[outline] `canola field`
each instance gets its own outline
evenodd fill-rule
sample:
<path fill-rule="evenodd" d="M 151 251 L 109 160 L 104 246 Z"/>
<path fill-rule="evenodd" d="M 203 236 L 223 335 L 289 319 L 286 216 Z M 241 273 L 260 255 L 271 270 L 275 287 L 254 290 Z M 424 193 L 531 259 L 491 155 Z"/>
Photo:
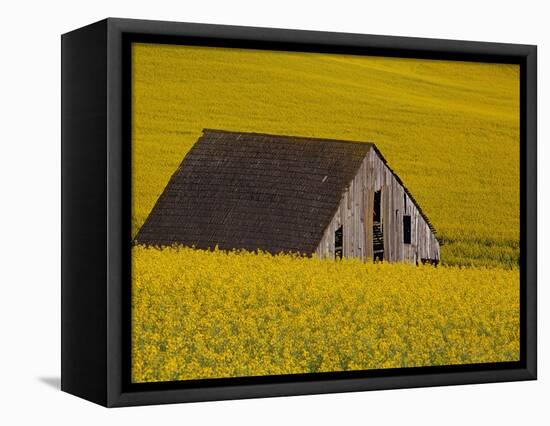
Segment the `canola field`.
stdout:
<path fill-rule="evenodd" d="M 135 236 L 186 153 L 206 128 L 332 138 L 374 142 L 410 190 L 439 233 L 442 265 L 437 268 L 390 264 L 365 264 L 354 261 L 338 262 L 264 254 L 211 252 L 182 248 L 132 248 L 132 373 L 134 382 L 188 379 L 518 360 L 519 347 L 519 67 L 511 65 L 269 51 L 135 44 L 132 53 L 132 231 Z"/>
<path fill-rule="evenodd" d="M 337 55 L 293 52 L 280 52 L 141 44 L 133 46 L 133 118 L 132 129 L 133 181 L 132 228 L 135 235 L 184 156 L 206 128 L 331 138 L 374 142 L 414 196 L 435 227 L 444 243 L 441 254 L 442 261 L 449 265 L 492 266 L 514 266 L 518 264 L 519 248 L 519 66 L 510 65 Z"/>
<path fill-rule="evenodd" d="M 508 361 L 519 360 L 519 288 L 518 271 L 489 268 L 419 267 L 404 264 L 364 263 L 356 260 L 328 261 L 294 256 L 195 250 L 191 248 L 170 248 L 162 249 L 135 247 L 133 259 L 135 269 L 140 271 L 133 284 L 133 382 L 140 382 L 372 369 Z"/>

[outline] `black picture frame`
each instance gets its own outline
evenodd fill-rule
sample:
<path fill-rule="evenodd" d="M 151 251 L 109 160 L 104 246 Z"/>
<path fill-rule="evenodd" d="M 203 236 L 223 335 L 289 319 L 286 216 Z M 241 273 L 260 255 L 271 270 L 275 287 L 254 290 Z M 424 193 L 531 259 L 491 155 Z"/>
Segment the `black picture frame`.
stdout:
<path fill-rule="evenodd" d="M 537 281 L 536 153 L 537 147 L 537 48 L 531 45 L 507 44 L 261 28 L 109 18 L 62 35 L 62 348 L 62 390 L 108 407 L 199 401 L 450 385 L 536 379 L 537 323 L 536 303 Z M 134 384 L 130 382 L 130 130 L 130 44 L 135 41 L 161 43 L 352 54 L 507 63 L 520 64 L 520 361 L 516 362 L 259 377 Z"/>

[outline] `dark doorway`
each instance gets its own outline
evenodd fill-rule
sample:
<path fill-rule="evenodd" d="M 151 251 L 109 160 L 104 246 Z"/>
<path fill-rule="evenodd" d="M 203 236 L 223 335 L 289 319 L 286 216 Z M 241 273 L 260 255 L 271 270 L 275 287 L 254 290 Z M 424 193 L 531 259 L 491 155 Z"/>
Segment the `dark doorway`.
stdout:
<path fill-rule="evenodd" d="M 374 260 L 382 261 L 384 258 L 384 239 L 382 222 L 381 211 L 381 191 L 375 191 L 374 195 L 373 216 L 373 256 Z"/>
<path fill-rule="evenodd" d="M 373 221 L 376 222 L 381 222 L 381 191 L 379 190 L 380 191 L 375 191 L 374 196 L 373 217 Z"/>
<path fill-rule="evenodd" d="M 343 226 L 340 226 L 335 232 L 335 259 L 342 259 L 343 255 Z"/>

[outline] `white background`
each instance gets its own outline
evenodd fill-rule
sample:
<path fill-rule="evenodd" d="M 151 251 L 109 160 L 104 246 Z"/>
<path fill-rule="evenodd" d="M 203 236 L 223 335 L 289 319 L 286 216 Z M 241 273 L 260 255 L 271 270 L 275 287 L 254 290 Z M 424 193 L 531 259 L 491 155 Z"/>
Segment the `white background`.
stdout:
<path fill-rule="evenodd" d="M 445 425 L 550 424 L 548 405 L 550 386 L 548 363 L 549 338 L 546 282 L 549 277 L 547 242 L 550 238 L 545 212 L 550 205 L 547 191 L 550 174 L 544 166 L 549 164 L 548 131 L 549 101 L 545 78 L 550 74 L 548 16 L 544 1 L 393 1 L 337 1 L 261 0 L 129 1 L 4 1 L 1 6 L 0 99 L 0 286 L 0 424 L 148 424 L 163 425 L 175 423 L 198 424 L 344 424 L 348 423 Z M 60 359 L 60 34 L 101 19 L 106 16 L 396 35 L 537 44 L 539 48 L 539 218 L 539 239 L 542 243 L 539 257 L 539 381 L 528 382 L 373 392 L 116 409 L 108 410 L 59 391 Z"/>

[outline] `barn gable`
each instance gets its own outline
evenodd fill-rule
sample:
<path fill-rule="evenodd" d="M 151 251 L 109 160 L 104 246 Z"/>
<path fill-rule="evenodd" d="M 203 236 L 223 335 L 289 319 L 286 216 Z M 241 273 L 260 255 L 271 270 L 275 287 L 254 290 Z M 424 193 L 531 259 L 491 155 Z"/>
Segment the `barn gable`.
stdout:
<path fill-rule="evenodd" d="M 310 255 L 315 251 L 347 185 L 352 179 L 372 145 L 368 143 L 352 143 L 335 140 L 211 130 L 204 130 L 202 135 L 189 152 L 173 175 L 135 239 L 137 243 L 159 246 L 177 244 L 206 248 L 234 249 L 263 250 L 273 253 L 284 252 L 298 252 Z"/>
<path fill-rule="evenodd" d="M 225 131 L 205 129 L 173 175 L 135 239 L 138 244 L 161 246 L 177 244 L 199 248 L 262 250 L 272 253 L 291 252 L 327 258 L 343 257 L 376 258 L 392 261 L 439 261 L 439 245 L 433 228 L 415 200 L 372 143 Z"/>
<path fill-rule="evenodd" d="M 316 255 L 321 258 L 331 258 L 340 257 L 366 259 L 376 259 L 397 262 L 419 263 L 424 262 L 439 263 L 439 244 L 432 226 L 412 196 L 395 173 L 391 170 L 378 150 L 374 148 L 366 156 L 354 177 L 345 190 L 337 209 L 316 250 Z"/>

